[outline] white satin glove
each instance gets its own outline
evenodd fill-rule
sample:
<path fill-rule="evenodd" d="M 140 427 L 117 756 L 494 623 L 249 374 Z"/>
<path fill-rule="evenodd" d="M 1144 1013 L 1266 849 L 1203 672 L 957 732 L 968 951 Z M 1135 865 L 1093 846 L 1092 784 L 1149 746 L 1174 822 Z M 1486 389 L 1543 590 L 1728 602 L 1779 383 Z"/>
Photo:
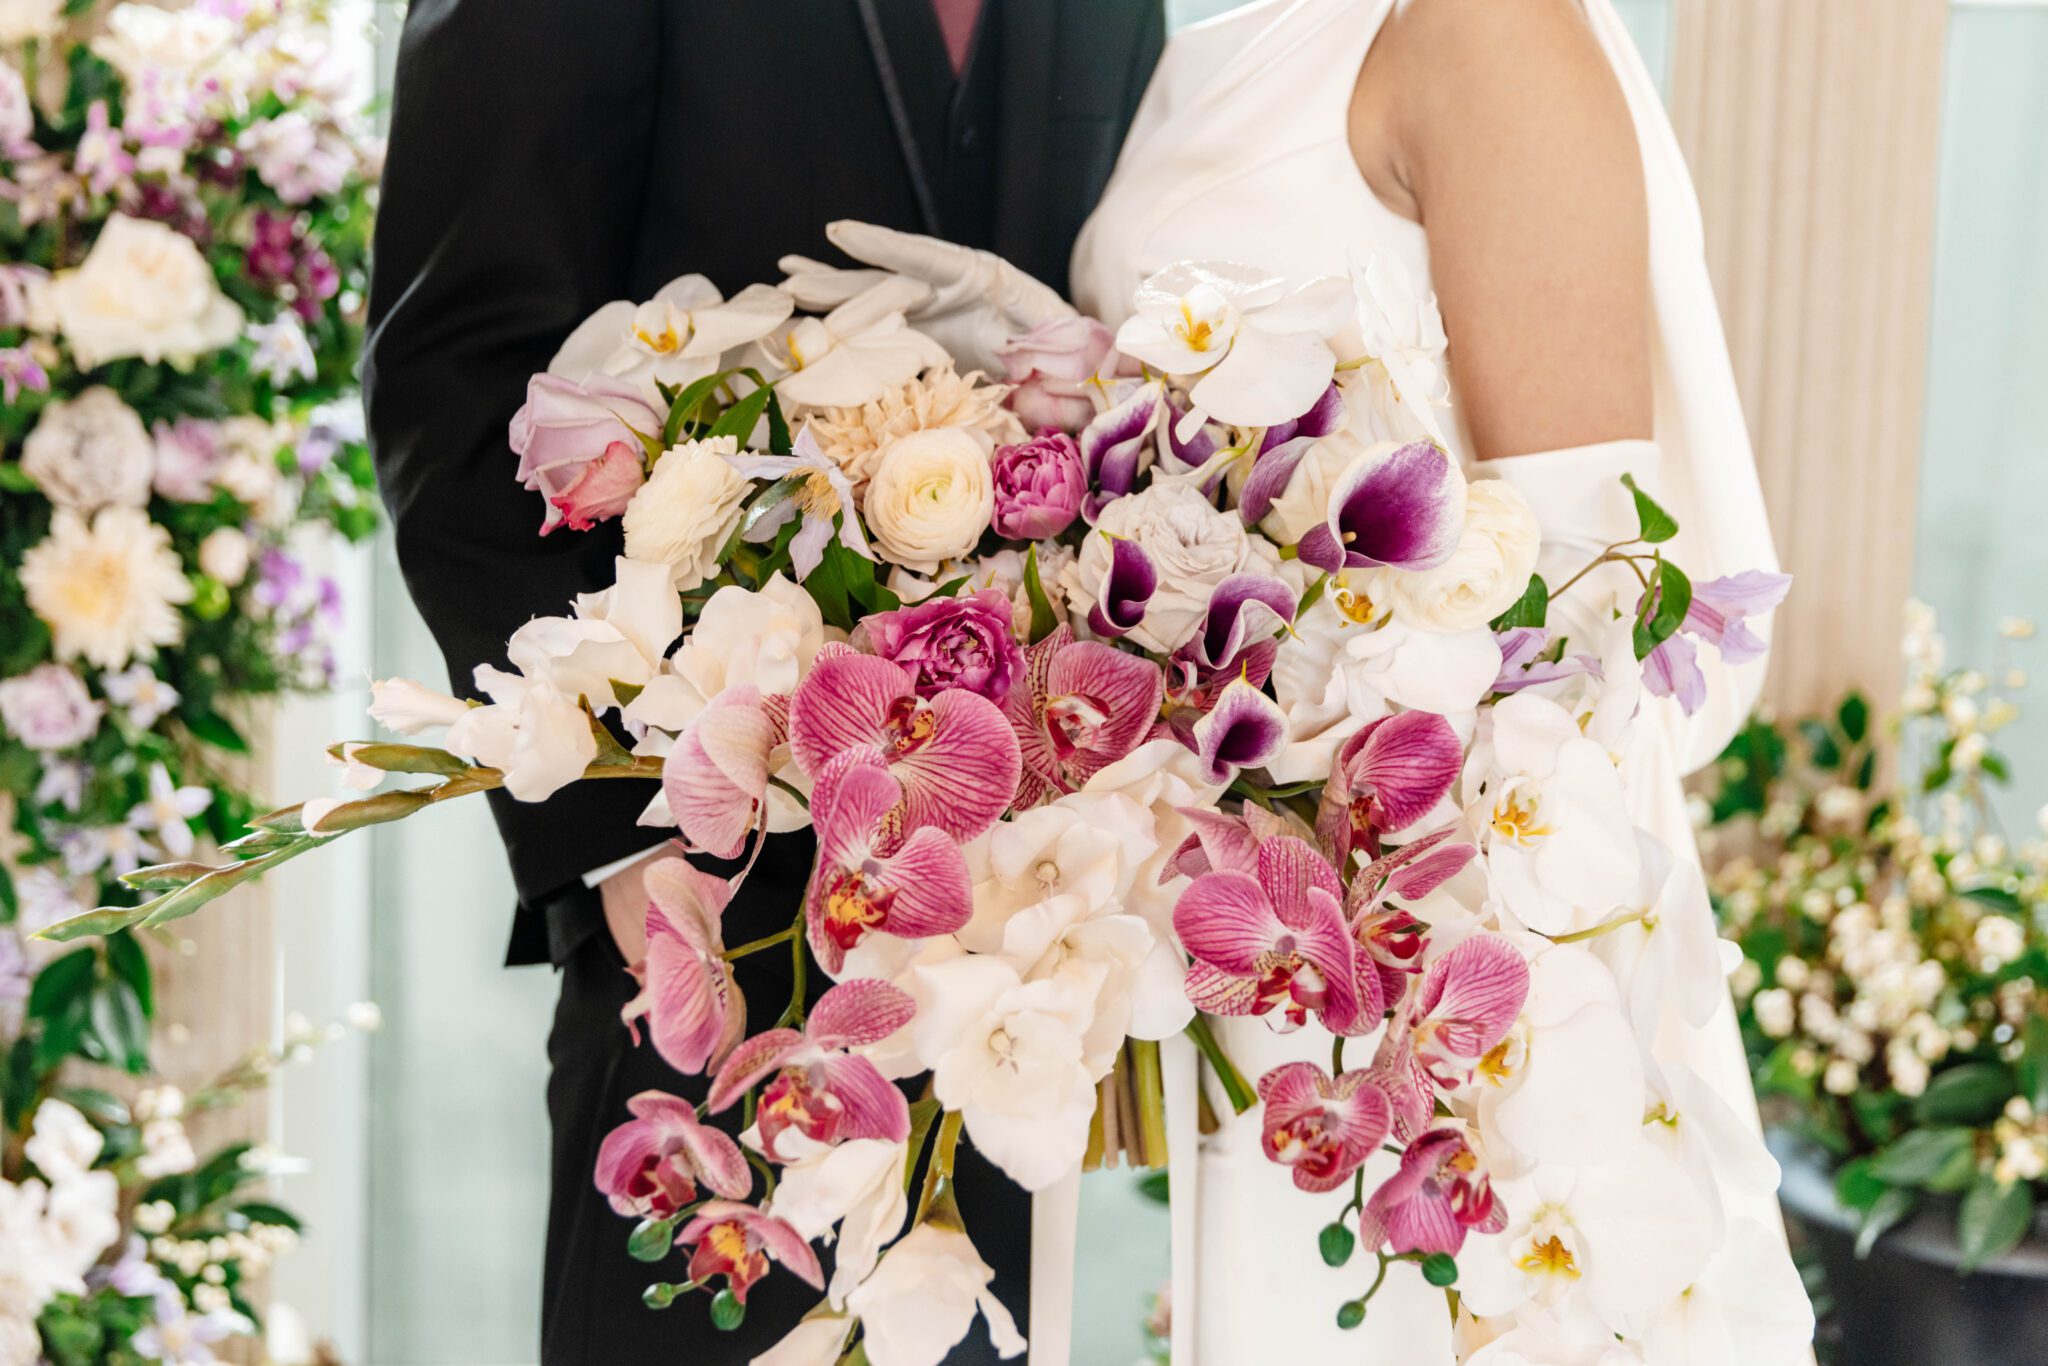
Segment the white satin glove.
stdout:
<path fill-rule="evenodd" d="M 915 301 L 902 309 L 910 325 L 947 348 L 963 371 L 977 369 L 998 376 L 1004 374 L 999 349 L 1009 340 L 1042 322 L 1074 316 L 1075 310 L 1053 290 L 993 253 L 867 223 L 842 219 L 827 226 L 828 240 L 870 269 L 839 269 L 802 256 L 786 256 L 778 263 L 787 276 L 782 286 L 807 310 L 826 312 L 879 286 L 901 288 L 897 281 L 922 287 Z"/>

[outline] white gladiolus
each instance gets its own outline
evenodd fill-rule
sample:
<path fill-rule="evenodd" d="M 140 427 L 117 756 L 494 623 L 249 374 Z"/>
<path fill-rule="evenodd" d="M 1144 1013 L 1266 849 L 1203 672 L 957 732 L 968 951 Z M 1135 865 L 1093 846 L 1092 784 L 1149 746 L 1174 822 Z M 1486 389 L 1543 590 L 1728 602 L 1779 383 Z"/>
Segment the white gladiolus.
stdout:
<path fill-rule="evenodd" d="M 928 1222 L 913 1230 L 887 1252 L 873 1274 L 849 1296 L 848 1307 L 862 1322 L 866 1351 L 873 1366 L 939 1366 L 951 1349 L 968 1335 L 977 1312 L 985 1319 L 990 1340 L 1001 1359 L 1020 1357 L 1027 1347 L 1009 1312 L 989 1289 L 994 1273 L 980 1257 L 968 1235 L 959 1228 Z"/>
<path fill-rule="evenodd" d="M 415 735 L 452 725 L 470 710 L 467 703 L 408 679 L 397 678 L 373 682 L 370 715 L 386 728 L 400 734 Z"/>

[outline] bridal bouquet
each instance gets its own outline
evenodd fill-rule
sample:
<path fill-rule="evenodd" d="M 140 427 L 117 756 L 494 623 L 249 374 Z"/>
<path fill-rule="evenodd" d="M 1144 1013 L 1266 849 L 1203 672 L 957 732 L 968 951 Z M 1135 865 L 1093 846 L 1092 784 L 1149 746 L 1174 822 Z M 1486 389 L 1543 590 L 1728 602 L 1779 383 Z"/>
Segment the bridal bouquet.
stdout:
<path fill-rule="evenodd" d="M 1472 1360 L 1554 1359 L 1545 1343 L 1682 1344 L 1719 1326 L 1746 1268 L 1722 1243 L 1717 1184 L 1757 1146 L 1696 1082 L 1647 1061 L 1663 994 L 1718 991 L 1715 945 L 1656 931 L 1667 854 L 1631 822 L 1618 758 L 1643 707 L 1698 704 L 1700 646 L 1737 659 L 1760 648 L 1743 619 L 1776 603 L 1784 581 L 1756 573 L 1696 586 L 1662 551 L 1678 528 L 1646 489 L 1616 487 L 1638 529 L 1551 580 L 1535 572 L 1544 530 L 1508 483 L 1468 479 L 1446 447 L 1441 323 L 1388 260 L 1343 277 L 1292 283 L 1238 264 L 1180 264 L 1147 279 L 1117 332 L 1052 302 L 981 371 L 907 322 L 926 285 L 790 263 L 799 280 L 725 299 L 698 276 L 599 311 L 573 334 L 510 423 L 519 477 L 543 496 L 542 535 L 623 520 L 616 583 L 518 631 L 468 703 L 404 680 L 378 684 L 373 715 L 403 736 L 444 731 L 442 744 L 351 743 L 331 752 L 354 787 L 409 773 L 430 782 L 262 816 L 228 866 L 143 869 L 153 902 L 75 917 L 55 937 L 165 922 L 332 836 L 491 787 L 534 802 L 577 780 L 658 779 L 642 821 L 676 828 L 679 851 L 748 861 L 729 879 L 672 856 L 648 867 L 647 950 L 626 1022 L 679 1071 L 709 1078 L 704 1102 L 645 1092 L 605 1144 L 595 1175 L 648 1263 L 686 1262 L 646 1291 L 654 1307 L 705 1291 L 715 1322 L 737 1324 L 750 1287 L 779 1267 L 821 1289 L 822 1303 L 764 1362 L 932 1366 L 982 1317 L 1004 1356 L 1025 1348 L 951 1194 L 959 1135 L 1034 1191 L 1117 1152 L 1164 1161 L 1159 1042 L 1188 1032 L 1206 1060 L 1205 1108 L 1262 1109 L 1263 1151 L 1330 1210 L 1323 1259 L 1369 1263 L 1339 1321 L 1358 1324 L 1395 1260 L 1452 1289 Z M 817 843 L 807 894 L 782 933 L 727 945 L 720 918 L 769 833 L 810 827 Z M 1217 1017 L 1304 1031 L 1303 1059 L 1246 1080 L 1218 1039 Z M 747 1019 L 730 964 L 766 950 L 792 954 L 798 989 L 766 1030 Z M 963 276 L 997 264 L 961 250 Z M 829 1279 L 812 1242 L 835 1243 Z"/>

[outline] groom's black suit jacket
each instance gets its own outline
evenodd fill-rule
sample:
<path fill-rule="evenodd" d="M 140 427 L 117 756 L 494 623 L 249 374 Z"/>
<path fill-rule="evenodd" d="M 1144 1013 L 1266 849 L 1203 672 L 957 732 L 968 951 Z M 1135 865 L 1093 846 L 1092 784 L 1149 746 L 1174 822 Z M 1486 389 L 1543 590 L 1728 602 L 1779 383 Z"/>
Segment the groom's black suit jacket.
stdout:
<path fill-rule="evenodd" d="M 1064 291 L 1071 242 L 1102 187 L 1163 40 L 1160 0 L 989 0 L 965 75 L 955 81 L 929 0 L 419 0 L 405 20 L 375 256 L 364 389 L 377 465 L 404 575 L 462 693 L 478 663 L 502 664 L 507 637 L 530 616 L 564 614 L 573 595 L 610 583 L 618 526 L 538 537 L 543 502 L 517 485 L 505 427 L 527 384 L 577 322 L 608 300 L 646 298 L 679 273 L 702 272 L 726 292 L 778 277 L 777 256 L 794 251 L 832 259 L 822 228 L 838 217 L 866 220 L 988 247 Z M 573 894 L 583 873 L 653 842 L 634 820 L 650 793 L 641 783 L 581 784 L 538 806 L 493 799 L 521 901 L 509 960 L 561 962 L 599 922 L 593 898 Z M 793 911 L 809 864 L 807 843 L 793 837 L 768 850 L 741 899 L 780 916 Z M 894 110 L 881 72 L 895 72 Z"/>

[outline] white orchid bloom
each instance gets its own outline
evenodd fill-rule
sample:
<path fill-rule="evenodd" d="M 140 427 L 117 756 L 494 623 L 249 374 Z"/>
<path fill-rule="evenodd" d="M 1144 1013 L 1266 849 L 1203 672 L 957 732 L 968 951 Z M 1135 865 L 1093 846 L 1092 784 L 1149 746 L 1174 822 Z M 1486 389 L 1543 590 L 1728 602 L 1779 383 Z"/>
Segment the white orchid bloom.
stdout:
<path fill-rule="evenodd" d="M 1727 1000 L 1725 977 L 1739 959 L 1739 949 L 1717 936 L 1702 872 L 1692 860 L 1678 860 L 1648 832 L 1637 829 L 1641 873 L 1633 896 L 1605 916 L 1614 926 L 1588 942 L 1587 947 L 1607 963 L 1621 987 L 1639 1037 L 1655 1038 L 1666 1014 L 1673 1011 L 1693 1028 L 1705 1027 Z"/>
<path fill-rule="evenodd" d="M 717 372 L 724 353 L 766 337 L 789 318 L 795 304 L 787 293 L 767 285 L 751 285 L 728 302 L 705 276 L 690 273 L 668 283 L 647 302 L 614 301 L 597 310 L 570 334 L 549 364 L 547 372 L 581 385 L 600 375 L 632 385 L 658 410 L 665 409 L 658 386 L 682 387 Z"/>
<path fill-rule="evenodd" d="M 1134 299 L 1135 313 L 1117 332 L 1117 349 L 1164 374 L 1193 381 L 1189 396 L 1195 408 L 1185 420 L 1189 433 L 1199 428 L 1203 414 L 1239 426 L 1264 427 L 1299 418 L 1324 394 L 1334 376 L 1337 357 L 1326 340 L 1345 326 L 1354 303 L 1346 281 L 1326 276 L 1291 290 L 1286 280 L 1234 262 L 1179 263 L 1154 274 L 1141 284 Z"/>
<path fill-rule="evenodd" d="M 1581 929 L 1629 897 L 1640 875 L 1640 858 L 1622 779 L 1608 751 L 1584 735 L 1570 713 L 1550 700 L 1524 692 L 1503 700 L 1486 716 L 1489 723 L 1468 758 L 1462 786 L 1463 799 L 1499 896 L 1519 922 L 1546 935 Z"/>
<path fill-rule="evenodd" d="M 904 277 L 890 276 L 820 318 L 804 316 L 760 344 L 771 364 L 785 373 L 775 387 L 784 404 L 800 407 L 858 407 L 907 382 L 926 369 L 951 363 L 945 348 L 907 324 L 903 312 L 928 296 L 928 287 Z"/>
<path fill-rule="evenodd" d="M 1042 1190 L 1070 1173 L 1083 1156 L 1096 1100 L 1094 1078 L 1086 1065 L 1085 1044 L 1103 975 L 1100 969 L 1026 983 L 1010 964 L 991 956 L 970 954 L 917 969 L 919 1014 L 912 1026 L 919 1053 L 932 1071 L 933 1093 L 946 1108 L 962 1111 L 967 1132 L 981 1152 L 1027 1190 Z"/>
<path fill-rule="evenodd" d="M 955 1345 L 969 1334 L 977 1311 L 986 1322 L 990 1343 L 1005 1361 L 1022 1355 L 1027 1347 L 1011 1315 L 989 1288 L 994 1275 L 962 1228 L 936 1222 L 922 1223 L 889 1250 L 873 1273 L 848 1298 L 848 1308 L 862 1321 L 864 1350 L 873 1366 L 940 1366 Z"/>
<path fill-rule="evenodd" d="M 1724 1232 L 1728 1195 L 1770 1198 L 1778 1188 L 1782 1172 L 1754 1123 L 1744 1120 L 1715 1089 L 1689 1067 L 1675 1063 L 1659 1064 L 1648 1081 L 1652 1100 L 1641 1132 L 1689 1173 L 1715 1217 L 1718 1233 Z"/>
<path fill-rule="evenodd" d="M 1459 1287 L 1465 1306 L 1479 1316 L 1504 1315 L 1532 1303 L 1570 1312 L 1581 1306 L 1597 1315 L 1607 1332 L 1627 1336 L 1698 1278 L 1711 1254 L 1711 1213 L 1691 1181 L 1665 1153 L 1644 1138 L 1614 1161 L 1581 1167 L 1550 1166 L 1524 1178 L 1495 1183 L 1495 1191 L 1512 1217 L 1503 1233 L 1470 1239 L 1459 1257 Z"/>
<path fill-rule="evenodd" d="M 1405 442 L 1426 438 L 1448 447 L 1438 411 L 1450 405 L 1449 381 L 1444 362 L 1448 341 L 1434 294 L 1419 288 L 1398 256 L 1375 252 L 1363 267 L 1353 265 L 1351 273 L 1362 353 L 1368 360 L 1347 384 L 1347 390 L 1363 388 L 1369 396 L 1370 428 L 1377 439 Z"/>
<path fill-rule="evenodd" d="M 1698 1279 L 1652 1318 L 1641 1335 L 1648 1360 L 1662 1366 L 1761 1366 L 1807 1360 L 1816 1322 L 1800 1275 L 1779 1233 L 1756 1219 L 1742 1219 L 1732 1225 L 1718 1252 Z"/>
<path fill-rule="evenodd" d="M 1528 935 L 1524 948 L 1530 952 L 1530 990 L 1525 1007 L 1506 1040 L 1480 1063 L 1475 1080 L 1480 1128 L 1496 1173 L 1505 1178 L 1550 1165 L 1610 1161 L 1641 1139 L 1646 1083 L 1640 1049 L 1611 974 L 1601 961 L 1579 945 L 1552 945 Z"/>
<path fill-rule="evenodd" d="M 791 1130 L 778 1137 L 778 1149 L 795 1156 L 784 1164 L 769 1209 L 808 1240 L 836 1238 L 835 1270 L 827 1296 L 833 1308 L 843 1308 L 849 1293 L 875 1268 L 883 1246 L 900 1233 L 910 1214 L 904 1181 L 907 1144 L 877 1139 L 853 1139 L 828 1147 Z"/>
<path fill-rule="evenodd" d="M 1530 1305 L 1519 1311 L 1492 1339 L 1463 1359 L 1465 1366 L 1644 1366 L 1644 1356 L 1635 1344 L 1618 1341 L 1583 1306 L 1573 1313 L 1561 1313 Z"/>

